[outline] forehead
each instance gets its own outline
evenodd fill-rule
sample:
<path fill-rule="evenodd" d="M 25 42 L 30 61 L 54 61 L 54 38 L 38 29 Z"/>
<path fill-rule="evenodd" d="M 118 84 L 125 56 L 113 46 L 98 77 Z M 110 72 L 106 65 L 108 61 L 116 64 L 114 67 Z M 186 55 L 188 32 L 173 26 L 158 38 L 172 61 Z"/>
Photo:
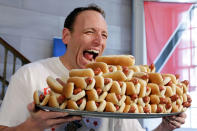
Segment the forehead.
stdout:
<path fill-rule="evenodd" d="M 107 26 L 106 22 L 104 18 L 99 12 L 91 10 L 86 10 L 88 11 L 84 11 L 79 14 L 76 18 L 74 25 L 74 29 L 77 28 L 77 29 L 82 28 L 95 28 L 102 29 L 102 30 L 107 32 Z"/>

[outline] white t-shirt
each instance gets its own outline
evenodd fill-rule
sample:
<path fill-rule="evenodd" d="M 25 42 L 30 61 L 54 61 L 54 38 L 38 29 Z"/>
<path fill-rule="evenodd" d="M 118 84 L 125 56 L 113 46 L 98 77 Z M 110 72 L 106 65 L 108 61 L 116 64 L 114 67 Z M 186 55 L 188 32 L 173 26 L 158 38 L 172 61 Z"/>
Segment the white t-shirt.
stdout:
<path fill-rule="evenodd" d="M 32 102 L 33 102 L 33 94 L 36 89 L 43 91 L 44 91 L 44 88 L 47 88 L 46 77 L 51 76 L 55 78 L 60 77 L 68 77 L 69 73 L 69 72 L 64 66 L 59 59 L 59 57 L 52 57 L 54 58 L 50 58 L 43 60 L 42 60 L 29 64 L 26 65 L 20 68 L 12 77 L 2 104 L 1 106 L 0 113 L 0 125 L 11 126 L 15 126 L 20 124 L 26 120 L 29 116 L 30 114 L 28 110 L 27 109 L 27 105 Z M 136 119 L 120 119 L 104 118 L 100 118 L 100 123 L 99 128 L 95 128 L 96 131 L 128 131 L 132 129 L 132 131 L 140 131 L 144 130 Z M 82 131 L 90 130 L 91 126 L 89 126 L 83 122 L 82 121 L 83 126 L 77 130 Z M 64 130 L 65 126 L 64 124 L 57 129 L 54 130 L 59 131 Z M 50 130 L 52 129 L 47 129 Z"/>

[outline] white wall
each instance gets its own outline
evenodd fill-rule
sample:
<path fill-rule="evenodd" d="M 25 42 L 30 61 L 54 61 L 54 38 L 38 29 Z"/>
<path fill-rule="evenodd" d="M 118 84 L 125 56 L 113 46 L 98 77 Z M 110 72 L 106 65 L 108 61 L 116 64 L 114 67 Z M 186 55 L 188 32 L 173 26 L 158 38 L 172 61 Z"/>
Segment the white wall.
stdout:
<path fill-rule="evenodd" d="M 77 0 L 41 0 L 14 0 L 16 1 L 8 0 L 0 0 L 0 36 L 2 37 L 23 54 L 32 61 L 52 56 L 52 39 L 55 37 L 61 37 L 61 33 L 65 17 L 71 11 L 76 7 L 81 6 L 87 5 L 91 3 L 95 3 L 105 10 L 106 14 L 106 20 L 108 24 L 109 38 L 107 44 L 107 48 L 103 54 L 126 54 L 131 53 L 131 1 L 129 0 L 82 0 L 83 1 Z"/>

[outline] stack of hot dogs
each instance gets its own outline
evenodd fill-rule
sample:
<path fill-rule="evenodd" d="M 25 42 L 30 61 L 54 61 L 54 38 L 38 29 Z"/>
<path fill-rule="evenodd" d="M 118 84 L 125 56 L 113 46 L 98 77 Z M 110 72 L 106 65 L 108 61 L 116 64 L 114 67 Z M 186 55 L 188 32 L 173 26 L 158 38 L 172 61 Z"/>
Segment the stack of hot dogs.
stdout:
<path fill-rule="evenodd" d="M 96 58 L 96 62 L 93 62 L 86 65 L 87 69 L 72 69 L 69 73 L 69 78 L 66 80 L 59 78 L 52 78 L 50 75 L 47 79 L 47 83 L 51 90 L 48 94 L 43 94 L 36 90 L 34 93 L 34 100 L 36 104 L 44 106 L 48 106 L 63 109 L 85 110 L 89 111 L 108 112 L 131 113 L 162 113 L 181 112 L 186 111 L 187 108 L 191 106 L 192 99 L 187 93 L 189 86 L 188 80 L 180 81 L 178 75 L 170 74 L 166 74 L 156 73 L 154 65 L 135 65 L 135 60 L 133 56 L 129 55 L 112 55 L 110 56 L 100 56 Z"/>

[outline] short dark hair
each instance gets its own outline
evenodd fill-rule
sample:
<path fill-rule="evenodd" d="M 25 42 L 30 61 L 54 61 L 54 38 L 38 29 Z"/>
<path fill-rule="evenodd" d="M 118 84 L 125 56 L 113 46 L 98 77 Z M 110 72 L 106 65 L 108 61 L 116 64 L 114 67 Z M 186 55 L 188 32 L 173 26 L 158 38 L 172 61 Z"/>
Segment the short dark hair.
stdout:
<path fill-rule="evenodd" d="M 89 10 L 97 11 L 98 12 L 105 18 L 105 14 L 104 10 L 103 10 L 98 6 L 96 4 L 92 4 L 86 7 L 80 7 L 76 8 L 69 14 L 65 20 L 64 24 L 64 28 L 68 28 L 72 33 L 73 29 L 73 26 L 75 22 L 76 18 L 81 12 Z"/>

